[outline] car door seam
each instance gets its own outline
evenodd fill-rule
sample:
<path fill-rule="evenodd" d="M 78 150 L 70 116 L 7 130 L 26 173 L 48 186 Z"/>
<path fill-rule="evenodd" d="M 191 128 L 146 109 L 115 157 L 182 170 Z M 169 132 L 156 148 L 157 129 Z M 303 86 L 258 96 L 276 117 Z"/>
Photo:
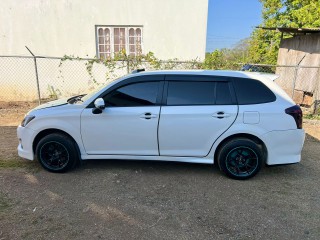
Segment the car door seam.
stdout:
<path fill-rule="evenodd" d="M 86 147 L 83 140 L 82 127 L 82 115 L 86 108 L 84 108 L 80 113 L 80 132 L 81 140 L 83 147 L 84 150 L 86 155 L 87 155 L 87 152 Z"/>
<path fill-rule="evenodd" d="M 207 155 L 203 157 L 207 157 L 210 153 L 212 150 L 213 146 L 221 136 L 229 130 L 233 125 L 237 119 L 237 118 L 239 114 L 239 106 L 237 103 L 236 107 L 237 105 L 237 113 L 234 119 L 234 120 L 227 129 L 216 138 L 213 143 Z M 214 162 L 214 159 L 213 160 Z"/>
<path fill-rule="evenodd" d="M 159 136 L 159 130 L 160 122 L 161 112 L 162 106 L 160 106 L 159 115 L 158 119 L 157 132 L 157 138 L 158 152 L 159 157 L 160 155 L 160 151 Z"/>

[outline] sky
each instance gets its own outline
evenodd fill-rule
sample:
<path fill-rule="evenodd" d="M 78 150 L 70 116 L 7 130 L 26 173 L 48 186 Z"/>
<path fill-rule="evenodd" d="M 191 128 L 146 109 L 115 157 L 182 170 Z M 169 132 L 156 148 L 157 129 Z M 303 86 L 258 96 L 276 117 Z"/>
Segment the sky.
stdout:
<path fill-rule="evenodd" d="M 262 22 L 261 16 L 261 12 L 262 6 L 259 0 L 209 0 L 208 18 L 207 29 L 207 35 L 206 52 L 211 52 L 217 49 L 225 48 L 229 48 L 233 46 L 242 39 L 249 37 L 255 26 L 257 26 Z"/>

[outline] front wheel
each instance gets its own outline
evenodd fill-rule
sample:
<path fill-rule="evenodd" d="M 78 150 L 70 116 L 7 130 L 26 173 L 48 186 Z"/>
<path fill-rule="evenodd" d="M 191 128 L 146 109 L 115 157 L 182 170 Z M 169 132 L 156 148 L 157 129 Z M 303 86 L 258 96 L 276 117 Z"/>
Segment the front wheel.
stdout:
<path fill-rule="evenodd" d="M 256 175 L 260 170 L 262 165 L 263 159 L 263 154 L 261 146 L 249 139 L 243 138 L 238 138 L 229 141 L 222 146 L 219 151 L 217 156 L 220 169 L 229 177 L 235 179 L 242 180 L 250 178 Z"/>
<path fill-rule="evenodd" d="M 50 134 L 41 139 L 38 144 L 36 150 L 36 155 L 38 160 L 43 167 L 47 170 L 53 172 L 65 172 L 71 169 L 75 166 L 79 159 L 79 157 L 76 146 L 73 140 L 67 136 L 59 133 L 53 133 L 55 134 Z"/>

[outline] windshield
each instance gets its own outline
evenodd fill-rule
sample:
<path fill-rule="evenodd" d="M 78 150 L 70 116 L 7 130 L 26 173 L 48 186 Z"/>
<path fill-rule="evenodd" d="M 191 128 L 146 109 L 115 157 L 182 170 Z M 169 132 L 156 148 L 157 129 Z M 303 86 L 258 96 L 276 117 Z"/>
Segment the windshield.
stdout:
<path fill-rule="evenodd" d="M 103 88 L 109 85 L 112 82 L 108 82 L 105 84 L 103 84 L 92 90 L 87 94 L 82 97 L 81 96 L 81 101 L 84 102 L 90 98 Z M 116 78 L 114 81 L 117 80 Z"/>

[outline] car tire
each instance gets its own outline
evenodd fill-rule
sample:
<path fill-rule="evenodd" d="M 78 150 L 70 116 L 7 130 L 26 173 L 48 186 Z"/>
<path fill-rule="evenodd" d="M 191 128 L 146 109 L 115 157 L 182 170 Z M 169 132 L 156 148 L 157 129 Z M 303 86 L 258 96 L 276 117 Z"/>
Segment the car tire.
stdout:
<path fill-rule="evenodd" d="M 37 145 L 36 150 L 36 156 L 41 165 L 47 170 L 51 172 L 56 172 L 58 173 L 65 172 L 75 167 L 79 161 L 79 155 L 77 149 L 76 143 L 69 137 L 63 134 L 58 133 L 54 133 L 46 136 L 41 139 Z"/>
<path fill-rule="evenodd" d="M 245 138 L 237 138 L 229 141 L 223 144 L 220 148 L 217 155 L 218 164 L 220 169 L 229 177 L 233 179 L 242 180 L 248 179 L 256 175 L 260 171 L 263 161 L 263 152 L 262 147 L 253 141 L 249 139 Z"/>

